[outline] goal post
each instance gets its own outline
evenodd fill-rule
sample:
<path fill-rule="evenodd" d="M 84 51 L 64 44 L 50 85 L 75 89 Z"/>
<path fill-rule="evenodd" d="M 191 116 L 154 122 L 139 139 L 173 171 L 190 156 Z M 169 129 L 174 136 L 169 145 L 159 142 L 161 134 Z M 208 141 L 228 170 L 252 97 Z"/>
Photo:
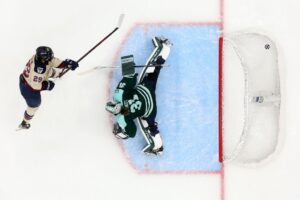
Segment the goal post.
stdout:
<path fill-rule="evenodd" d="M 280 98 L 280 83 L 278 65 L 278 54 L 276 45 L 268 36 L 258 33 L 241 32 L 230 34 L 224 34 L 222 41 L 222 72 L 222 130 L 222 160 L 225 162 L 231 161 L 240 164 L 256 164 L 261 163 L 269 158 L 275 151 L 277 146 L 279 134 Z"/>

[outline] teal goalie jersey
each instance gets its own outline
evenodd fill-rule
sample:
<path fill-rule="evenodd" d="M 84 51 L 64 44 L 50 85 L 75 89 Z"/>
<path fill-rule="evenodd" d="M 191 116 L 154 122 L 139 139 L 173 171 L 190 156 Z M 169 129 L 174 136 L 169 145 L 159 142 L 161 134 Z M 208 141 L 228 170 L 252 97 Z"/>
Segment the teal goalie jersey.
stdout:
<path fill-rule="evenodd" d="M 121 128 L 126 131 L 129 137 L 134 137 L 136 133 L 136 126 L 133 120 L 138 117 L 147 118 L 156 112 L 156 108 L 155 95 L 154 91 L 152 91 L 151 87 L 147 87 L 147 85 L 140 84 L 136 85 L 137 79 L 137 74 L 130 76 L 124 76 L 117 86 L 116 90 L 114 92 L 113 96 L 113 100 L 118 103 L 121 103 L 122 107 L 122 112 L 117 115 L 117 121 Z"/>

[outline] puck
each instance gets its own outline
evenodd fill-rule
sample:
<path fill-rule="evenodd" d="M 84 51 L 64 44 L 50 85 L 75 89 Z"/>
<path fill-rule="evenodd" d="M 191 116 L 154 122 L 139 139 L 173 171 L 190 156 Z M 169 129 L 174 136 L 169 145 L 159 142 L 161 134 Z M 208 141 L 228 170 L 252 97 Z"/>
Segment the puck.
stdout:
<path fill-rule="evenodd" d="M 265 49 L 270 49 L 270 44 L 265 44 Z"/>

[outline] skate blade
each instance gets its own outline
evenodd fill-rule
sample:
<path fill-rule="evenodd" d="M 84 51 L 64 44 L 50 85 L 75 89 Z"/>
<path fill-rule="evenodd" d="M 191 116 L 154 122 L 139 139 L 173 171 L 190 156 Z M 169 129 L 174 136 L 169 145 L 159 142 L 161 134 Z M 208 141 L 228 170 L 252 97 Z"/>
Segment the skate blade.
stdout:
<path fill-rule="evenodd" d="M 156 156 L 159 156 L 163 154 L 163 152 L 144 152 L 145 155 L 150 156 L 154 156 L 152 155 Z"/>
<path fill-rule="evenodd" d="M 19 128 L 15 129 L 15 131 L 29 130 L 29 128 L 17 127 Z"/>
<path fill-rule="evenodd" d="M 160 148 L 155 151 L 151 150 L 147 151 L 144 151 L 144 154 L 147 155 L 153 155 L 158 156 L 163 154 L 163 148 Z"/>

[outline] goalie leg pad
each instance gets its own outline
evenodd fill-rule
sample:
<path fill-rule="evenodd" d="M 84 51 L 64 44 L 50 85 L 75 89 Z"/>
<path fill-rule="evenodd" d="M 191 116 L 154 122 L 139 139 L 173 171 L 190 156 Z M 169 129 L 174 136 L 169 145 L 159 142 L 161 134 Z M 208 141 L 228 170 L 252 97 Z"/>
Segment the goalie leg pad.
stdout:
<path fill-rule="evenodd" d="M 160 134 L 161 133 L 157 133 L 155 136 L 151 136 L 152 141 L 153 143 L 152 145 L 148 144 L 143 150 L 144 153 L 146 154 L 161 155 L 163 151 L 163 145 L 162 140 Z"/>
<path fill-rule="evenodd" d="M 119 139 L 127 139 L 129 137 L 126 133 L 119 125 L 118 123 L 115 123 L 113 127 L 113 133 L 115 136 L 116 137 Z"/>
<path fill-rule="evenodd" d="M 157 155 L 158 152 L 162 152 L 163 150 L 163 144 L 160 133 L 159 132 L 157 128 L 156 124 L 153 126 L 148 126 L 147 128 L 143 129 L 144 135 L 146 140 L 148 144 L 144 147 L 143 152 L 145 153 L 149 153 Z"/>
<path fill-rule="evenodd" d="M 168 39 L 167 39 L 163 37 L 154 37 L 152 40 L 155 47 L 155 48 L 149 60 L 151 62 L 147 63 L 150 64 L 160 65 L 164 64 L 169 55 L 170 51 L 171 44 Z M 153 73 L 155 69 L 155 67 L 148 67 L 146 71 L 146 73 Z"/>

